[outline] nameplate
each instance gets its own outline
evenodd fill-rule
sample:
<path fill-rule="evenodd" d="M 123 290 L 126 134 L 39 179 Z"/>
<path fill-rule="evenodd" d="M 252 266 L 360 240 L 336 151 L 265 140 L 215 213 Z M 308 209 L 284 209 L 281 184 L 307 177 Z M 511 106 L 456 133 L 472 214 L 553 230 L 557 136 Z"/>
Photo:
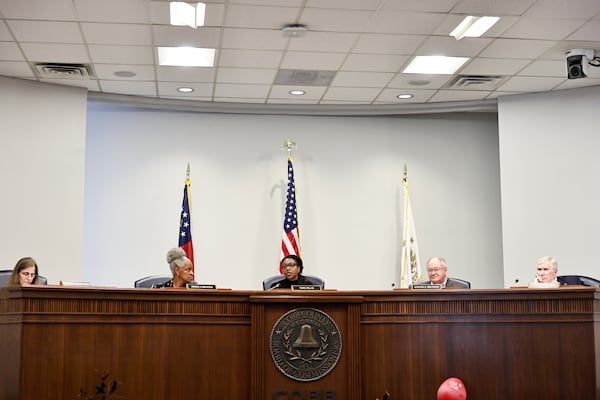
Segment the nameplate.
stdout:
<path fill-rule="evenodd" d="M 216 289 L 216 285 L 214 284 L 186 284 L 186 287 L 189 289 Z"/>
<path fill-rule="evenodd" d="M 433 290 L 442 289 L 442 285 L 440 284 L 416 284 L 412 286 L 412 289 L 417 290 Z"/>
<path fill-rule="evenodd" d="M 309 290 L 307 291 L 316 290 L 320 290 L 323 288 L 319 285 L 292 285 L 291 288 L 293 290 L 300 290 L 304 291 Z"/>

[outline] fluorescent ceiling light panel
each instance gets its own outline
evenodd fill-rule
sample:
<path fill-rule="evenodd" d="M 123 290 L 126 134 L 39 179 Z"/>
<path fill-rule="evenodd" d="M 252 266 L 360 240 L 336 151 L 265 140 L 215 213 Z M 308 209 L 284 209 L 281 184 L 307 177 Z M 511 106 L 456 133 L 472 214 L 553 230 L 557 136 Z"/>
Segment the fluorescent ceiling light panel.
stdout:
<path fill-rule="evenodd" d="M 470 58 L 466 57 L 429 56 L 416 56 L 404 70 L 402 73 L 427 74 L 452 74 L 462 66 Z"/>
<path fill-rule="evenodd" d="M 450 34 L 450 36 L 454 36 L 458 41 L 464 37 L 479 37 L 492 27 L 499 19 L 499 17 L 495 17 L 485 16 L 481 17 L 473 16 L 467 16 Z"/>
<path fill-rule="evenodd" d="M 200 26 L 204 26 L 206 4 L 202 3 L 190 4 L 183 2 L 170 2 L 170 24 L 178 26 L 189 26 L 193 28 L 196 28 Z"/>
<path fill-rule="evenodd" d="M 214 67 L 214 63 L 215 49 L 211 48 L 178 47 L 158 47 L 158 53 L 159 65 L 170 66 L 210 67 Z"/>

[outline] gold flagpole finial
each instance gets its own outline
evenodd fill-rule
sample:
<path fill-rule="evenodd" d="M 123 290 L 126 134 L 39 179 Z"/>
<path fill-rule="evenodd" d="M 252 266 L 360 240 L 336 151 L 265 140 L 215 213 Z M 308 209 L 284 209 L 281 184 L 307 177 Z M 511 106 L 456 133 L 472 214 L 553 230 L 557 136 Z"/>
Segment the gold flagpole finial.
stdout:
<path fill-rule="evenodd" d="M 189 161 L 187 165 L 186 176 L 186 180 L 189 181 L 190 179 L 190 164 Z"/>
<path fill-rule="evenodd" d="M 288 157 L 291 157 L 291 154 L 292 150 L 296 148 L 296 142 L 290 139 L 287 139 L 283 144 L 283 149 L 288 151 Z"/>

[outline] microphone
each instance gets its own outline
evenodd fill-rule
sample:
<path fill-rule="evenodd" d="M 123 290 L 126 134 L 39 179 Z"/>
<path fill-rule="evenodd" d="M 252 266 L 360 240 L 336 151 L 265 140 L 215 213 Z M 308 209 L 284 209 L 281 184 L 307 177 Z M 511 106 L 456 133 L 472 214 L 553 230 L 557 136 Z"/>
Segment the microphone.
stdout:
<path fill-rule="evenodd" d="M 519 282 L 519 280 L 517 277 L 514 281 L 515 284 Z"/>
<path fill-rule="evenodd" d="M 277 284 L 268 289 L 268 291 L 270 291 L 280 287 L 281 285 L 281 283 L 277 283 Z"/>

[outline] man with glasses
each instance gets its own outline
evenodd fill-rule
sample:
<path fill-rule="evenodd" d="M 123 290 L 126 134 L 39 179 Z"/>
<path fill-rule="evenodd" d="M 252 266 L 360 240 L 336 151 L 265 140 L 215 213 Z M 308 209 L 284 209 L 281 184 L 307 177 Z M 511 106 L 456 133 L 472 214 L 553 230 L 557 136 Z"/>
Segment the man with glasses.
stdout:
<path fill-rule="evenodd" d="M 314 283 L 302 275 L 303 267 L 303 263 L 301 258 L 295 255 L 288 255 L 282 259 L 280 263 L 284 278 L 275 282 L 271 285 L 270 289 L 290 289 L 294 285 L 314 285 Z"/>
<path fill-rule="evenodd" d="M 447 274 L 447 267 L 446 260 L 442 257 L 437 256 L 429 259 L 426 264 L 426 269 L 429 279 L 428 281 L 420 282 L 420 284 L 433 284 L 440 285 L 444 288 L 453 289 L 469 289 L 468 284 L 448 277 Z"/>

